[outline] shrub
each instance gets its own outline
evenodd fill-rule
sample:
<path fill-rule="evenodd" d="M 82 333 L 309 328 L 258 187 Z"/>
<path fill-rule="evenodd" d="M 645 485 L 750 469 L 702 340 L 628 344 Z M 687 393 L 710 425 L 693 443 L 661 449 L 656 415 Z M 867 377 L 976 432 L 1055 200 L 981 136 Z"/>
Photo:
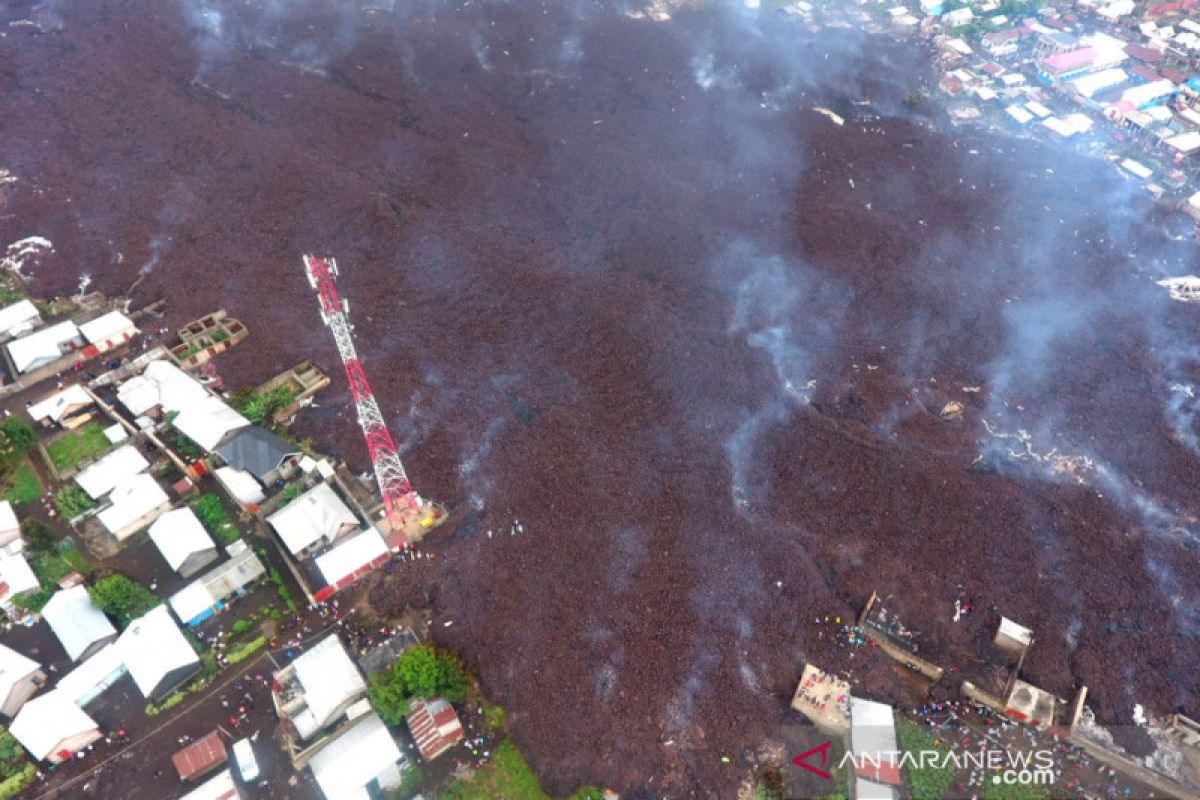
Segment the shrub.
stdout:
<path fill-rule="evenodd" d="M 23 539 L 30 554 L 36 554 L 53 551 L 57 547 L 58 537 L 53 528 L 36 518 L 27 518 L 21 522 L 21 530 Z"/>
<path fill-rule="evenodd" d="M 240 533 L 236 527 L 230 520 L 228 513 L 219 496 L 211 493 L 207 493 L 200 496 L 191 502 L 192 509 L 201 522 L 218 540 L 222 544 L 229 544 L 236 540 L 240 537 Z"/>
<path fill-rule="evenodd" d="M 30 423 L 20 416 L 12 416 L 0 420 L 0 451 L 25 454 L 36 442 L 36 436 Z"/>
<path fill-rule="evenodd" d="M 97 504 L 84 490 L 75 484 L 67 484 L 54 496 L 54 504 L 59 513 L 67 520 L 73 519 L 95 508 Z"/>
<path fill-rule="evenodd" d="M 301 483 L 291 483 L 285 487 L 280 496 L 280 502 L 277 508 L 282 508 L 306 492 L 306 487 Z"/>
<path fill-rule="evenodd" d="M 226 658 L 227 664 L 233 665 L 245 660 L 266 646 L 267 642 L 266 637 L 258 637 L 229 652 Z"/>
<path fill-rule="evenodd" d="M 244 619 L 237 619 L 232 626 L 232 633 L 235 635 L 240 635 L 249 631 L 253 628 L 253 624 L 249 621 Z"/>

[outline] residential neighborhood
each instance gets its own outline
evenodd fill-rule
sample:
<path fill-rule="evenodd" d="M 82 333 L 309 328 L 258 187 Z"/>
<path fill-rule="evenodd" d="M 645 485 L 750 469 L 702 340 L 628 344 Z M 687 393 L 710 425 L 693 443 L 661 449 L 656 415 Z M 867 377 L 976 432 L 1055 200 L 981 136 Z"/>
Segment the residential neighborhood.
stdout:
<path fill-rule="evenodd" d="M 155 320 L 155 307 L 132 312 L 114 309 L 99 295 L 71 301 L 65 315 L 22 298 L 0 309 L 0 327 L 7 331 L 3 384 L 4 499 L 0 501 L 0 600 L 7 618 L 0 648 L 0 712 L 12 737 L 27 754 L 24 766 L 0 777 L 0 796 L 112 797 L 108 772 L 140 775 L 125 798 L 359 797 L 369 790 L 410 797 L 422 781 L 421 765 L 441 765 L 468 735 L 452 704 L 437 695 L 418 700 L 382 720 L 368 697 L 368 677 L 388 672 L 406 654 L 425 648 L 426 632 L 358 618 L 354 596 L 364 577 L 414 557 L 387 522 L 371 481 L 288 435 L 285 422 L 330 381 L 311 364 L 303 364 L 257 390 L 225 395 L 214 358 L 249 335 L 248 328 L 219 311 L 175 333 L 179 344 Z M 468 760 L 485 759 L 478 734 Z"/>

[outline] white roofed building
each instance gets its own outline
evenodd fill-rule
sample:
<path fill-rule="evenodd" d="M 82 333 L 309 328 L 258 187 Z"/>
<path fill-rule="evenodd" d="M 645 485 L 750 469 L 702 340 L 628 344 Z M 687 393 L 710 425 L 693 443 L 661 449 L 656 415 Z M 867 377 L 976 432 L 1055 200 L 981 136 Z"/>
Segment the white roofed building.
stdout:
<path fill-rule="evenodd" d="M 0 547 L 4 547 L 15 541 L 21 537 L 21 533 L 20 526 L 15 513 L 10 502 L 6 500 L 0 500 Z"/>
<path fill-rule="evenodd" d="M 197 625 L 223 609 L 232 598 L 246 594 L 249 587 L 267 574 L 266 568 L 253 550 L 241 539 L 225 548 L 230 558 L 207 572 L 169 598 L 168 603 L 178 619 L 185 624 L 191 626 Z"/>
<path fill-rule="evenodd" d="M 14 599 L 28 592 L 34 592 L 40 589 L 40 583 L 29 564 L 21 553 L 0 552 L 0 604 L 6 611 L 12 609 Z"/>
<path fill-rule="evenodd" d="M 59 424 L 66 428 L 72 428 L 91 418 L 91 414 L 80 413 L 93 406 L 93 399 L 81 385 L 74 384 L 49 396 L 26 408 L 32 419 L 44 425 Z"/>
<path fill-rule="evenodd" d="M 183 796 L 178 800 L 238 800 L 241 796 L 230 770 L 225 769 L 207 780 L 194 789 Z"/>
<path fill-rule="evenodd" d="M 179 411 L 172 424 L 181 432 L 207 452 L 212 452 L 233 433 L 251 424 L 247 419 L 219 399 L 210 395 L 189 405 Z"/>
<path fill-rule="evenodd" d="M 113 451 L 80 472 L 75 478 L 76 483 L 93 499 L 99 499 L 108 493 L 118 485 L 141 473 L 149 467 L 149 462 L 135 447 L 126 445 Z"/>
<path fill-rule="evenodd" d="M 391 789 L 400 785 L 403 768 L 407 767 L 407 762 L 387 727 L 375 712 L 369 712 L 353 722 L 349 728 L 314 755 L 309 763 L 312 773 L 326 800 L 359 800 L 377 795 L 379 790 Z"/>
<path fill-rule="evenodd" d="M 855 784 L 854 796 L 865 800 L 869 798 L 890 799 L 896 797 L 896 790 L 903 782 L 900 766 L 893 707 L 882 703 L 851 697 L 851 720 L 850 747 L 854 760 Z"/>
<path fill-rule="evenodd" d="M 128 479 L 113 489 L 110 494 L 111 505 L 98 513 L 97 518 L 113 536 L 122 541 L 147 526 L 162 513 L 170 509 L 170 499 L 152 476 L 142 473 Z"/>
<path fill-rule="evenodd" d="M 383 564 L 391 557 L 390 549 L 381 534 L 373 526 L 347 538 L 326 552 L 316 557 L 315 563 L 330 590 L 327 594 L 345 588 L 361 577 L 369 573 Z M 323 602 L 322 592 L 318 592 L 316 599 Z"/>
<path fill-rule="evenodd" d="M 77 326 L 72 321 L 65 321 L 9 342 L 7 346 L 13 365 L 19 373 L 27 373 L 53 362 L 78 349 L 84 342 Z"/>
<path fill-rule="evenodd" d="M 10 732 L 35 760 L 56 764 L 71 758 L 101 736 L 97 723 L 64 694 L 57 691 L 51 691 L 27 702 L 9 728 Z"/>
<path fill-rule="evenodd" d="M 41 614 L 73 662 L 87 658 L 117 638 L 117 631 L 107 617 L 92 601 L 86 587 L 77 585 L 54 594 L 43 608 Z"/>
<path fill-rule="evenodd" d="M 46 674 L 38 663 L 24 655 L 0 643 L 0 712 L 10 718 L 14 717 L 29 698 L 45 684 Z"/>
<path fill-rule="evenodd" d="M 265 496 L 262 487 L 250 473 L 228 466 L 217 468 L 214 472 L 216 479 L 241 508 L 253 513 L 264 500 Z"/>
<path fill-rule="evenodd" d="M 23 299 L 0 309 L 0 340 L 7 340 L 27 333 L 43 323 L 40 314 L 31 301 L 27 299 Z"/>
<path fill-rule="evenodd" d="M 119 311 L 114 310 L 79 326 L 79 330 L 87 342 L 102 353 L 115 348 L 128 341 L 138 333 L 138 329 L 129 318 Z"/>
<path fill-rule="evenodd" d="M 117 392 L 119 402 L 135 417 L 152 413 L 158 408 L 164 412 L 177 411 L 210 396 L 203 386 L 172 363 L 160 360 L 149 363 L 142 373 L 121 384 Z"/>
<path fill-rule="evenodd" d="M 322 547 L 358 529 L 360 524 L 358 519 L 328 483 L 319 483 L 313 488 L 293 500 L 267 519 L 292 554 L 301 558 L 306 558 Z"/>
<path fill-rule="evenodd" d="M 82 709 L 105 690 L 126 674 L 127 669 L 115 645 L 110 643 L 105 645 L 98 651 L 61 678 L 55 686 L 55 690 L 63 693 Z"/>
<path fill-rule="evenodd" d="M 361 673 L 353 662 L 336 634 L 331 634 L 283 669 L 274 674 L 273 698 L 278 716 L 301 740 L 308 740 L 333 723 L 354 703 L 366 695 L 366 683 Z"/>
<path fill-rule="evenodd" d="M 129 626 L 117 639 L 116 646 L 128 670 L 143 696 L 154 702 L 160 702 L 182 684 L 200 671 L 201 663 L 192 646 L 173 619 L 165 605 L 159 605 L 143 616 L 132 621 Z"/>
<path fill-rule="evenodd" d="M 217 547 L 191 508 L 184 507 L 168 511 L 160 516 L 150 527 L 148 534 L 170 567 L 183 577 L 189 577 L 217 559 Z"/>

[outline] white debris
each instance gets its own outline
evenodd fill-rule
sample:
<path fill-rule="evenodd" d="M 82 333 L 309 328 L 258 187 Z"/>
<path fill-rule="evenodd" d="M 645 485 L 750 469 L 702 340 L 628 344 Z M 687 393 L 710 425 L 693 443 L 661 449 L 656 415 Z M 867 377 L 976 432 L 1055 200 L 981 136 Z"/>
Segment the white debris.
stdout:
<path fill-rule="evenodd" d="M 1173 299 L 1182 302 L 1196 303 L 1200 301 L 1200 277 L 1191 275 L 1159 280 L 1157 284 L 1167 289 Z"/>
<path fill-rule="evenodd" d="M 829 109 L 821 107 L 814 107 L 813 110 L 825 116 L 839 126 L 843 126 L 845 122 L 844 118 Z"/>

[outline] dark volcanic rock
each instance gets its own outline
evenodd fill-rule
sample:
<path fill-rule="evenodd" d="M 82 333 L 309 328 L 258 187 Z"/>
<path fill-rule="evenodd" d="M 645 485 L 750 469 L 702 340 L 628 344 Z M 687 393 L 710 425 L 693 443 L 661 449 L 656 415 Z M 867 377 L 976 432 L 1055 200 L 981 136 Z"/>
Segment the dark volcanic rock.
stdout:
<path fill-rule="evenodd" d="M 253 337 L 221 361 L 228 384 L 262 378 L 306 357 L 337 374 L 337 356 L 300 267 L 302 251 L 336 255 L 365 363 L 421 491 L 452 505 L 456 520 L 430 546 L 438 557 L 403 568 L 373 598 L 383 607 L 432 603 L 437 636 L 472 663 L 550 788 L 564 792 L 587 780 L 650 796 L 730 796 L 750 754 L 790 718 L 786 704 L 805 660 L 855 672 L 866 695 L 898 699 L 893 673 L 873 649 L 845 646 L 824 617 L 850 619 L 876 589 L 918 634 L 922 652 L 961 673 L 988 635 L 974 620 L 950 621 L 958 591 L 1036 630 L 1027 676 L 1061 695 L 1086 682 L 1102 720 L 1127 722 L 1133 705 L 1196 710 L 1197 552 L 1182 545 L 1194 513 L 1197 455 L 1185 440 L 1192 419 L 1171 386 L 1197 377 L 1195 313 L 1169 300 L 1151 278 L 1194 271 L 1192 257 L 1104 166 L 1031 144 L 961 131 L 939 132 L 901 102 L 927 72 L 912 48 L 835 31 L 814 36 L 781 16 L 684 12 L 658 23 L 592 4 L 114 3 L 53 3 L 63 25 L 9 27 L 0 45 L 5 165 L 19 178 L 0 224 L 7 241 L 40 233 L 57 246 L 32 272 L 46 293 L 73 292 L 83 272 L 114 294 L 143 276 L 134 301 L 166 297 L 174 323 L 222 306 L 249 325 Z M 341 380 L 299 421 L 301 435 L 367 466 Z"/>

